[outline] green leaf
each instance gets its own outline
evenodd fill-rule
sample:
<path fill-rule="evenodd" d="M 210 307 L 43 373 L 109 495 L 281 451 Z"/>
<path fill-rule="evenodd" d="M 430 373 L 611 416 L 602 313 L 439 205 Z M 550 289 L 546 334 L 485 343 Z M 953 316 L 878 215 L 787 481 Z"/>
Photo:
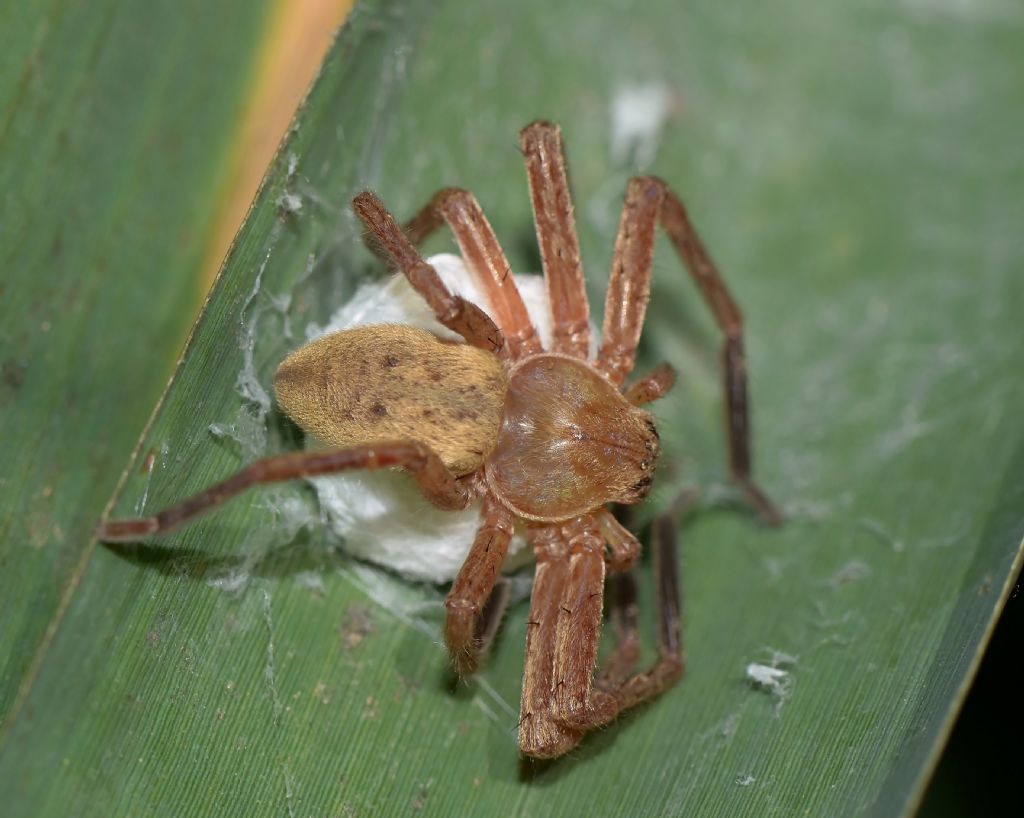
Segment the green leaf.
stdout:
<path fill-rule="evenodd" d="M 262 34 L 262 6 L 234 0 L 209 8 L 202 2 L 9 3 L 0 8 L 0 305 L 0 593 L 0 722 L 5 718 L 45 649 L 48 631 L 78 580 L 96 518 L 108 499 L 178 355 L 200 294 L 200 264 L 219 203 L 256 45 Z"/>
<path fill-rule="evenodd" d="M 591 736 L 574 755 L 549 765 L 520 765 L 514 741 L 526 608 L 513 607 L 489 664 L 477 680 L 452 690 L 439 644 L 441 590 L 412 585 L 344 557 L 317 527 L 294 528 L 283 504 L 312 500 L 302 485 L 254 493 L 176 535 L 145 546 L 88 550 L 64 616 L 44 610 L 52 629 L 3 733 L 0 780 L 17 814 L 294 815 L 398 814 L 899 815 L 912 813 L 1020 556 L 1024 494 L 1019 309 L 1024 303 L 1021 168 L 1015 149 L 1024 116 L 1014 102 L 1024 13 L 1004 3 L 736 4 L 649 2 L 635 6 L 364 2 L 339 39 L 234 248 L 114 507 L 121 514 L 163 506 L 230 472 L 259 452 L 298 445 L 276 412 L 263 416 L 254 382 L 266 389 L 277 360 L 368 275 L 378 275 L 345 203 L 371 185 L 397 214 L 408 214 L 442 184 L 474 189 L 518 269 L 536 268 L 524 174 L 514 146 L 516 129 L 538 116 L 560 121 L 568 145 L 591 298 L 600 304 L 623 187 L 643 151 L 612 151 L 612 109 L 631 88 L 666 88 L 672 103 L 647 167 L 679 190 L 745 311 L 758 475 L 789 514 L 783 529 L 762 530 L 737 502 L 725 476 L 715 332 L 667 244 L 659 244 L 643 362 L 672 361 L 683 373 L 675 394 L 658 407 L 666 452 L 653 514 L 684 485 L 701 485 L 704 505 L 682 525 L 688 676 L 663 698 Z M 129 383 L 147 368 L 138 356 L 125 361 L 122 349 L 96 351 L 92 367 L 116 368 Z M 750 684 L 748 665 L 773 663 L 788 673 L 774 692 Z M 653 633 L 649 569 L 640 573 L 648 631 Z"/>

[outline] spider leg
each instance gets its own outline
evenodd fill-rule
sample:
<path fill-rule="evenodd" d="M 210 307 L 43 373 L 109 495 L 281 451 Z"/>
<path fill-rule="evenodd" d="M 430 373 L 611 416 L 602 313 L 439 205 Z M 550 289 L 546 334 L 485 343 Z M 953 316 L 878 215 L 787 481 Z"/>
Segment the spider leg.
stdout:
<path fill-rule="evenodd" d="M 635 588 L 628 580 L 619 586 L 620 593 L 614 609 L 613 624 L 618 636 L 618 646 L 598 676 L 586 705 L 579 694 L 565 700 L 569 707 L 556 707 L 555 718 L 568 728 L 588 731 L 606 724 L 622 712 L 662 693 L 681 677 L 684 669 L 682 653 L 681 624 L 675 530 L 675 522 L 671 516 L 665 515 L 656 520 L 652 527 L 652 544 L 659 613 L 659 658 L 647 671 L 629 676 L 639 652 L 635 595 Z"/>
<path fill-rule="evenodd" d="M 590 343 L 589 308 L 560 128 L 552 123 L 540 121 L 529 125 L 520 132 L 520 144 L 525 159 L 536 229 L 552 319 L 553 350 L 587 360 Z"/>
<path fill-rule="evenodd" d="M 628 571 L 609 578 L 607 591 L 611 600 L 608 606 L 608 621 L 615 635 L 615 646 L 612 653 L 606 658 L 595 680 L 595 684 L 599 689 L 606 690 L 621 686 L 631 674 L 640 654 L 640 647 L 636 580 L 632 572 Z"/>
<path fill-rule="evenodd" d="M 422 444 L 416 442 L 394 441 L 355 446 L 347 448 L 289 453 L 256 460 L 230 477 L 185 500 L 150 517 L 101 521 L 97 529 L 98 538 L 107 542 L 131 542 L 142 536 L 167 533 L 209 511 L 247 489 L 256 485 L 359 469 L 403 468 L 413 476 L 426 498 L 437 507 L 454 510 L 465 508 L 471 500 L 470 490 L 448 470 L 436 453 Z"/>
<path fill-rule="evenodd" d="M 565 526 L 562 534 L 568 541 L 569 556 L 568 576 L 563 592 L 556 633 L 552 718 L 564 727 L 582 733 L 594 725 L 607 723 L 615 716 L 615 700 L 611 695 L 596 689 L 593 684 L 597 658 L 599 636 L 603 615 L 603 604 L 606 567 L 603 550 L 604 542 L 593 518 L 583 517 Z"/>
<path fill-rule="evenodd" d="M 484 294 L 507 341 L 509 354 L 513 360 L 542 351 L 540 340 L 530 318 L 501 245 L 474 195 L 467 191 L 455 188 L 446 188 L 439 191 L 404 227 L 405 233 L 414 245 L 418 245 L 446 222 L 456 239 L 462 256 Z"/>
<path fill-rule="evenodd" d="M 676 532 L 675 522 L 669 515 L 663 515 L 652 524 L 652 546 L 659 613 L 659 658 L 649 670 L 621 681 L 615 678 L 628 670 L 624 663 L 618 667 L 608 666 L 599 686 L 614 699 L 615 706 L 612 716 L 660 694 L 677 681 L 684 673 L 681 632 L 680 596 L 679 592 Z M 637 644 L 635 602 L 630 610 L 624 612 L 621 638 L 628 648 L 619 652 L 635 661 Z"/>
<path fill-rule="evenodd" d="M 656 225 L 662 198 L 661 188 L 648 179 L 636 177 L 629 182 L 613 253 L 612 267 L 606 298 L 601 347 L 598 352 L 597 367 L 615 383 L 620 386 L 632 370 L 649 297 Z"/>
<path fill-rule="evenodd" d="M 543 759 L 561 756 L 579 743 L 585 733 L 612 721 L 619 713 L 662 693 L 683 675 L 680 604 L 674 515 L 663 515 L 652 525 L 652 542 L 659 614 L 659 658 L 647 672 L 630 675 L 639 653 L 635 586 L 629 573 L 617 577 L 611 622 L 618 638 L 615 650 L 595 678 L 598 638 L 601 625 L 605 571 L 601 534 L 604 527 L 600 520 L 585 516 L 566 524 L 530 530 L 538 561 L 530 614 L 519 738 L 520 750 L 526 755 Z"/>
<path fill-rule="evenodd" d="M 380 246 L 385 256 L 391 260 L 406 277 L 412 286 L 430 306 L 441 324 L 464 337 L 469 344 L 500 354 L 505 346 L 505 339 L 495 323 L 480 307 L 450 292 L 442 282 L 435 269 L 424 260 L 394 218 L 373 193 L 366 191 L 354 197 L 353 208 Z"/>
<path fill-rule="evenodd" d="M 595 681 L 598 689 L 607 690 L 621 686 L 629 677 L 640 653 L 637 595 L 635 576 L 630 569 L 609 578 L 608 593 L 611 599 L 608 605 L 608 618 L 616 639 L 614 651 L 606 659 Z M 620 506 L 614 515 L 606 508 L 600 510 L 621 529 L 627 532 L 633 513 L 633 507 Z M 670 508 L 666 515 L 677 519 L 695 502 L 695 494 L 683 494 Z M 656 547 L 654 555 L 656 577 L 660 575 L 667 556 Z M 674 560 L 675 552 L 673 543 L 672 551 L 667 557 Z M 677 594 L 668 598 L 679 599 Z M 603 532 L 607 538 L 608 532 L 603 528 Z M 670 575 L 676 569 L 670 567 Z M 676 607 L 678 619 L 678 601 Z"/>
<path fill-rule="evenodd" d="M 459 675 L 464 676 L 474 672 L 500 617 L 500 612 L 489 611 L 487 616 L 482 615 L 493 601 L 500 605 L 500 601 L 493 598 L 496 583 L 506 556 L 514 525 L 514 516 L 488 494 L 484 499 L 481 511 L 482 521 L 473 545 L 446 598 L 445 642 L 454 668 Z"/>
<path fill-rule="evenodd" d="M 781 522 L 782 514 L 752 478 L 746 365 L 744 352 L 742 315 L 688 217 L 682 201 L 661 180 L 651 177 L 638 177 L 630 181 L 615 247 L 605 313 L 603 343 L 599 351 L 597 365 L 615 382 L 621 384 L 632 369 L 648 300 L 656 223 L 660 222 L 696 284 L 725 338 L 723 345 L 724 379 L 730 472 L 766 522 L 773 524 Z"/>
<path fill-rule="evenodd" d="M 600 525 L 592 516 L 584 516 L 565 524 L 535 529 L 530 533 L 538 561 L 530 614 L 519 738 L 520 749 L 525 755 L 541 758 L 558 757 L 573 748 L 588 730 L 611 720 L 620 709 L 615 694 L 595 687 L 594 676 L 601 623 L 606 569 Z M 631 658 L 624 652 L 618 663 L 626 663 Z"/>
<path fill-rule="evenodd" d="M 519 747 L 523 755 L 535 758 L 553 758 L 564 754 L 578 744 L 584 731 L 568 728 L 553 718 L 553 693 L 557 634 L 563 600 L 569 581 L 570 567 L 568 545 L 558 525 L 528 528 L 528 535 L 537 557 L 528 623 L 518 739 Z M 597 632 L 590 634 L 579 634 L 580 639 L 592 638 L 596 644 Z"/>
<path fill-rule="evenodd" d="M 478 663 L 488 652 L 506 612 L 511 597 L 512 585 L 509 579 L 499 575 L 477 621 L 474 641 Z"/>

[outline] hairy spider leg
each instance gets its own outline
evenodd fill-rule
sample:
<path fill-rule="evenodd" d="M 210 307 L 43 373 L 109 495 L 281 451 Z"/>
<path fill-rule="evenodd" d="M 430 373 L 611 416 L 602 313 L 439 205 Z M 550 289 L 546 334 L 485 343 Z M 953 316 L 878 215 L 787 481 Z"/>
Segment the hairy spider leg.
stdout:
<path fill-rule="evenodd" d="M 616 648 L 597 677 L 596 687 L 614 699 L 613 716 L 663 692 L 684 674 L 676 522 L 671 514 L 657 517 L 651 527 L 655 585 L 657 590 L 659 659 L 646 672 L 630 675 L 639 653 L 635 580 L 630 572 L 614 577 L 616 597 L 611 608 L 611 622 L 617 638 Z"/>
<path fill-rule="evenodd" d="M 677 522 L 695 505 L 699 492 L 691 490 L 680 495 L 663 514 L 659 515 L 651 526 L 654 576 L 657 592 L 659 639 L 662 661 L 670 666 L 676 661 L 680 662 L 679 677 L 683 674 L 681 634 L 681 600 L 676 536 Z M 614 651 L 608 656 L 595 680 L 595 686 L 604 691 L 613 691 L 622 687 L 630 678 L 640 653 L 636 583 L 634 574 L 630 570 L 612 576 L 608 581 L 607 592 L 610 598 L 608 606 L 608 621 L 615 635 Z M 606 511 L 625 531 L 633 515 L 633 507 L 619 506 L 616 516 Z M 654 673 L 655 678 L 666 678 L 666 668 Z M 665 686 L 670 685 L 674 679 L 667 679 Z"/>
<path fill-rule="evenodd" d="M 499 629 L 511 599 L 513 583 L 508 577 L 499 576 L 477 620 L 474 643 L 478 662 L 486 655 Z"/>
<path fill-rule="evenodd" d="M 537 237 L 545 279 L 552 322 L 553 345 L 551 351 L 567 354 L 584 360 L 588 358 L 590 342 L 589 307 L 573 209 L 573 204 L 560 128 L 552 123 L 540 121 L 529 125 L 520 132 L 520 144 L 525 160 Z"/>
<path fill-rule="evenodd" d="M 514 516 L 491 495 L 485 494 L 481 510 L 482 521 L 470 551 L 457 576 L 445 600 L 446 616 L 444 636 L 453 667 L 458 674 L 464 676 L 474 672 L 493 632 L 494 623 L 482 615 L 492 596 L 504 562 L 514 527 Z"/>
<path fill-rule="evenodd" d="M 587 732 L 610 722 L 621 712 L 661 693 L 673 684 L 683 673 L 678 571 L 673 519 L 667 515 L 658 518 L 652 529 L 659 616 L 659 658 L 648 671 L 631 675 L 639 653 L 635 590 L 629 574 L 622 574 L 624 583 L 612 603 L 612 622 L 617 638 L 616 647 L 605 666 L 595 674 L 604 593 L 605 567 L 599 523 L 585 516 L 561 526 L 548 526 L 530 533 L 539 561 L 531 607 L 519 740 L 523 754 L 538 758 L 553 758 L 570 751 Z"/>
<path fill-rule="evenodd" d="M 411 285 L 426 301 L 441 324 L 462 336 L 469 344 L 503 355 L 505 339 L 495 322 L 478 306 L 448 291 L 435 269 L 424 260 L 392 215 L 372 192 L 364 191 L 353 198 L 353 208 L 379 246 L 370 245 L 375 252 L 379 249 L 405 276 Z"/>
<path fill-rule="evenodd" d="M 585 516 L 562 527 L 562 535 L 568 547 L 568 574 L 562 590 L 556 632 L 551 717 L 563 726 L 580 732 L 589 730 L 592 723 L 605 723 L 613 718 L 614 701 L 607 695 L 595 689 L 593 684 L 597 659 L 600 628 L 603 621 L 603 604 L 606 570 L 603 539 L 593 517 Z"/>
<path fill-rule="evenodd" d="M 527 631 L 518 740 L 520 750 L 526 756 L 537 758 L 554 758 L 571 750 L 583 738 L 583 731 L 570 728 L 553 719 L 553 697 L 557 632 L 563 595 L 569 575 L 568 542 L 562 537 L 559 525 L 527 528 L 527 533 L 536 555 L 536 562 Z M 580 641 L 597 640 L 595 632 L 577 634 Z"/>
<path fill-rule="evenodd" d="M 449 471 L 435 452 L 419 442 L 394 441 L 334 449 L 288 453 L 264 458 L 254 461 L 230 477 L 150 517 L 102 521 L 97 528 L 97 536 L 105 542 L 131 542 L 142 536 L 167 533 L 213 509 L 245 490 L 256 485 L 362 469 L 369 470 L 402 467 L 413 476 L 427 500 L 442 509 L 457 510 L 465 508 L 473 497 L 470 490 Z"/>
<path fill-rule="evenodd" d="M 503 250 L 490 224 L 473 194 L 457 188 L 446 188 L 437 192 L 432 198 L 403 228 L 410 241 L 417 246 L 445 223 L 449 226 L 458 244 L 463 258 L 478 284 L 486 295 L 496 323 L 503 333 L 507 343 L 507 357 L 514 361 L 543 351 L 537 331 L 530 318 Z"/>
<path fill-rule="evenodd" d="M 615 645 L 613 651 L 607 656 L 601 669 L 595 679 L 595 685 L 603 690 L 620 686 L 630 675 L 640 655 L 641 644 L 638 625 L 639 607 L 637 601 L 637 590 L 635 578 L 631 570 L 610 577 L 607 584 L 606 593 L 609 599 L 608 610 L 608 623 L 615 635 Z"/>
<path fill-rule="evenodd" d="M 696 232 L 679 197 L 662 180 L 652 177 L 636 177 L 629 182 L 615 247 L 606 304 L 602 345 L 598 354 L 597 366 L 615 382 L 621 384 L 632 369 L 648 302 L 656 225 L 660 223 L 696 284 L 724 336 L 723 353 L 727 432 L 730 472 L 767 524 L 779 524 L 782 514 L 752 478 L 747 379 L 743 341 L 743 320 L 738 306 L 729 293 L 724 280 Z"/>
<path fill-rule="evenodd" d="M 601 344 L 596 364 L 614 383 L 621 386 L 633 368 L 649 299 L 656 223 L 660 208 L 661 190 L 642 178 L 629 181 L 613 252 L 612 266 L 607 291 Z"/>

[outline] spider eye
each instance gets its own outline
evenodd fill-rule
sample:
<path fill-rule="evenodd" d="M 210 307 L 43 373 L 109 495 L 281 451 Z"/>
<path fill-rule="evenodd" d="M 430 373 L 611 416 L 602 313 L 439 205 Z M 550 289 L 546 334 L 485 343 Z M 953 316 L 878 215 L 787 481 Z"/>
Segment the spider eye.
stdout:
<path fill-rule="evenodd" d="M 650 491 L 653 483 L 652 477 L 647 475 L 636 482 L 631 489 L 637 501 L 644 499 Z"/>

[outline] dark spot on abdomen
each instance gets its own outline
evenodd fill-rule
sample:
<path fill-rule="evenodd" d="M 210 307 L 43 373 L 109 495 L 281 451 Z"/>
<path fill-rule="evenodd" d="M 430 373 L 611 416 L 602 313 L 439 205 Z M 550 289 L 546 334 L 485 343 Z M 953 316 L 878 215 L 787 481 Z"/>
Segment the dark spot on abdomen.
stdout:
<path fill-rule="evenodd" d="M 386 416 L 388 412 L 385 406 L 382 403 L 378 402 L 372 405 L 369 411 L 371 416 L 379 418 Z"/>
<path fill-rule="evenodd" d="M 386 369 L 391 369 L 397 366 L 399 362 L 398 358 L 391 355 L 387 355 L 383 360 L 383 367 Z"/>

